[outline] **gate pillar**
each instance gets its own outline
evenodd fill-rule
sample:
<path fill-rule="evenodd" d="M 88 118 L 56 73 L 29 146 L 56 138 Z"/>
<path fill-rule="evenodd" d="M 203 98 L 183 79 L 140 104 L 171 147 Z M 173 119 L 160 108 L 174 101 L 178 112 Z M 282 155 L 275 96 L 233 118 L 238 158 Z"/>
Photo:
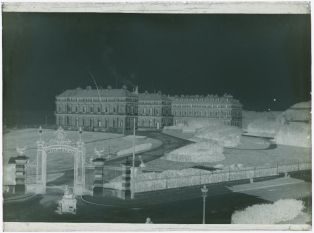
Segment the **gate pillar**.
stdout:
<path fill-rule="evenodd" d="M 121 164 L 122 168 L 122 186 L 121 190 L 118 191 L 118 197 L 122 199 L 130 199 L 131 197 L 131 164 L 129 160 L 127 160 L 125 164 Z M 134 196 L 133 197 L 134 199 Z"/>
<path fill-rule="evenodd" d="M 15 193 L 19 193 L 24 194 L 26 191 L 26 173 L 25 166 L 29 159 L 28 157 L 24 155 L 24 150 L 17 148 L 17 150 L 19 154 L 18 156 L 13 158 L 15 165 L 15 187 L 14 189 Z"/>
<path fill-rule="evenodd" d="M 74 155 L 74 194 L 76 195 L 80 195 L 84 194 L 85 190 L 85 151 L 84 142 L 82 142 L 81 140 L 77 142 L 77 149 Z"/>
<path fill-rule="evenodd" d="M 44 140 L 43 142 L 40 137 L 40 140 L 37 141 L 37 148 L 36 167 L 36 193 L 39 194 L 45 194 L 46 192 L 46 182 L 42 179 L 45 179 L 45 175 L 42 174 L 47 172 L 46 171 L 45 166 L 46 162 L 44 160 L 46 156 L 44 156 Z"/>
<path fill-rule="evenodd" d="M 100 157 L 93 159 L 94 169 L 94 175 L 93 192 L 93 196 L 102 196 L 103 194 L 104 189 L 103 187 L 104 179 L 104 175 L 103 168 L 104 170 L 105 159 Z"/>

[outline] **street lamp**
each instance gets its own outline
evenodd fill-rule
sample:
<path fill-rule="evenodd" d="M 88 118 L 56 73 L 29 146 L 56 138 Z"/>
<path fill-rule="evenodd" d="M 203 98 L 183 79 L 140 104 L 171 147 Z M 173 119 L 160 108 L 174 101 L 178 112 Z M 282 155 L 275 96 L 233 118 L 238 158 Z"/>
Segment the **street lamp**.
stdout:
<path fill-rule="evenodd" d="M 134 116 L 133 129 L 133 136 L 132 145 L 133 149 L 132 158 L 132 163 L 131 180 L 131 199 L 134 199 L 134 189 L 135 183 L 134 181 L 135 177 L 135 173 L 134 175 L 135 171 L 135 132 L 136 128 L 135 125 L 136 121 Z"/>
<path fill-rule="evenodd" d="M 82 127 L 79 127 L 79 135 L 80 139 L 78 140 L 82 141 Z"/>
<path fill-rule="evenodd" d="M 42 127 L 40 126 L 38 130 L 39 138 L 40 136 L 40 141 L 42 141 Z"/>
<path fill-rule="evenodd" d="M 203 222 L 201 223 L 205 224 L 205 212 L 206 206 L 205 208 L 206 204 L 206 199 L 208 190 L 205 184 L 201 189 L 203 200 Z"/>

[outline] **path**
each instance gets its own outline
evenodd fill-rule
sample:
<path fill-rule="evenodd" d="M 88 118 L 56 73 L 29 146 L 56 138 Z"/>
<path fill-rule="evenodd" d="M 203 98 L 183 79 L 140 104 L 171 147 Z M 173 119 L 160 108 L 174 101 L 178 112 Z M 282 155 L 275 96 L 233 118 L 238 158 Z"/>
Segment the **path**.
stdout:
<path fill-rule="evenodd" d="M 143 160 L 145 163 L 156 159 L 173 150 L 191 143 L 193 142 L 183 139 L 182 139 L 172 136 L 156 131 L 139 131 L 135 134 L 142 136 L 147 136 L 147 137 L 159 140 L 162 142 L 162 145 L 154 149 L 136 154 L 136 156 L 141 155 Z M 131 160 L 132 160 L 132 155 L 130 155 L 122 158 L 113 159 L 107 164 L 114 165 L 121 164 L 122 162 L 126 160 L 127 157 Z"/>

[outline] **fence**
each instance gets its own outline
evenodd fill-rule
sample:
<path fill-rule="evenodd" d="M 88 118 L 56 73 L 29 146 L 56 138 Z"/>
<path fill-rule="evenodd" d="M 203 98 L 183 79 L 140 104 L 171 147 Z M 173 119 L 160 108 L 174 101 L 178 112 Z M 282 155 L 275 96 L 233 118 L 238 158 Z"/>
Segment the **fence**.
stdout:
<path fill-rule="evenodd" d="M 35 184 L 36 182 L 36 167 L 37 167 L 36 163 L 30 163 L 26 164 L 25 170 L 26 180 L 26 184 Z"/>
<path fill-rule="evenodd" d="M 298 162 L 291 164 L 275 164 L 274 166 L 262 167 L 258 167 L 236 170 L 222 170 L 210 171 L 200 170 L 196 173 L 188 175 L 173 175 L 165 177 L 159 177 L 156 173 L 152 174 L 152 178 L 142 178 L 140 174 L 135 177 L 134 183 L 133 192 L 137 193 L 151 191 L 190 186 L 208 184 L 224 182 L 232 181 L 265 177 L 274 176 L 278 175 L 281 173 L 286 173 L 296 171 L 307 170 L 311 170 L 311 162 Z"/>
<path fill-rule="evenodd" d="M 118 182 L 121 187 L 121 183 L 122 167 L 120 166 L 111 166 L 105 165 L 102 170 L 97 172 L 97 173 L 101 173 L 97 175 L 102 175 L 101 181 L 104 185 L 104 187 L 112 187 L 110 186 L 116 187 Z M 85 186 L 86 190 L 92 191 L 94 187 L 95 177 L 95 169 L 94 165 L 88 163 L 85 167 Z"/>

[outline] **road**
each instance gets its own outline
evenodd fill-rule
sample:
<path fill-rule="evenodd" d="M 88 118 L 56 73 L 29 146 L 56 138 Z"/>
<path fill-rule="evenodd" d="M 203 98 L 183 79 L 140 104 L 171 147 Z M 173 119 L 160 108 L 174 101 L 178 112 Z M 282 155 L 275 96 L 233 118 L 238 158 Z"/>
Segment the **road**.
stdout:
<path fill-rule="evenodd" d="M 311 184 L 302 180 L 297 179 L 288 177 L 281 178 L 275 179 L 263 182 L 259 182 L 251 184 L 244 184 L 235 186 L 230 188 L 231 191 L 242 193 L 249 195 L 256 196 L 266 200 L 274 202 L 280 199 L 286 199 L 290 198 L 297 199 L 301 199 L 311 195 Z"/>
<path fill-rule="evenodd" d="M 181 190 L 181 192 L 171 192 L 164 196 L 153 194 L 147 197 L 146 201 L 124 206 L 118 205 L 111 201 L 111 205 L 93 204 L 87 203 L 78 198 L 77 215 L 59 215 L 53 212 L 56 208 L 56 201 L 61 198 L 61 194 L 59 190 L 55 189 L 50 190 L 48 194 L 43 197 L 39 196 L 34 199 L 20 203 L 4 203 L 4 221 L 19 221 L 64 222 L 95 222 L 118 223 L 143 223 L 148 216 L 156 223 L 201 224 L 202 216 L 202 201 L 200 189 L 198 188 L 193 190 Z M 293 198 L 295 194 L 295 189 L 301 192 L 309 187 L 309 183 L 305 182 L 288 182 L 285 184 L 280 184 L 270 187 L 262 183 L 261 188 L 256 189 L 257 183 L 251 187 L 254 193 L 234 192 L 226 187 L 221 187 L 224 193 L 218 192 L 219 190 L 215 188 L 211 188 L 206 203 L 206 208 L 207 212 L 206 219 L 206 223 L 217 224 L 226 224 L 230 223 L 231 216 L 234 211 L 243 209 L 248 206 L 263 203 L 271 203 L 265 196 L 275 196 L 280 199 L 282 194 L 286 198 Z M 310 207 L 311 196 L 306 194 L 300 198 L 307 203 L 306 206 Z M 165 200 L 175 195 L 179 198 L 170 202 L 163 202 L 157 201 L 161 198 Z"/>

